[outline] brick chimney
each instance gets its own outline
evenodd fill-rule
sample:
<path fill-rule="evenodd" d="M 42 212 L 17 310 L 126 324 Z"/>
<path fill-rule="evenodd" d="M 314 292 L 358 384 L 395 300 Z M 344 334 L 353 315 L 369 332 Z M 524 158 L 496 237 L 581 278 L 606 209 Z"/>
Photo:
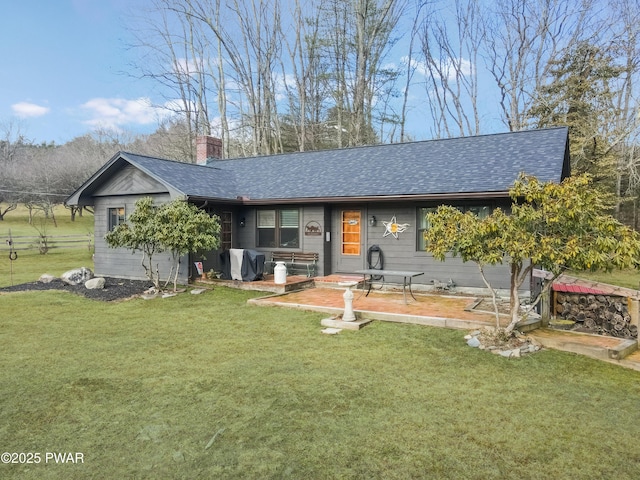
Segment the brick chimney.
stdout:
<path fill-rule="evenodd" d="M 208 160 L 218 159 L 222 159 L 222 140 L 211 136 L 200 136 L 196 138 L 196 163 L 198 164 L 205 165 Z"/>

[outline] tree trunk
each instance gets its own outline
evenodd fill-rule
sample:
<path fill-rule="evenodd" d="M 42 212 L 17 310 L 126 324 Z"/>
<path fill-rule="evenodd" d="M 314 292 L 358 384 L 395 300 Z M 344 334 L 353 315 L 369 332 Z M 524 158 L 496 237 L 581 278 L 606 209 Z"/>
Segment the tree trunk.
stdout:
<path fill-rule="evenodd" d="M 522 268 L 520 264 L 511 264 L 510 298 L 510 313 L 511 319 L 509 324 L 505 330 L 508 333 L 512 332 L 519 320 L 519 295 L 518 288 L 520 284 L 519 279 Z"/>
<path fill-rule="evenodd" d="M 483 281 L 491 293 L 494 310 L 496 321 L 496 329 L 500 329 L 500 322 L 499 311 L 495 291 L 490 284 L 487 279 L 484 273 L 483 264 L 477 263 Z"/>

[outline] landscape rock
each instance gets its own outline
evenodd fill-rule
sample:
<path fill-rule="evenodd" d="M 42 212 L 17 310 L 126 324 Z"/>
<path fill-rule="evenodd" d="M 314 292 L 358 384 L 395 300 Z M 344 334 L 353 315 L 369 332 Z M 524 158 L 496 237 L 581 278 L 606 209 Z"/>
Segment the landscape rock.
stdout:
<path fill-rule="evenodd" d="M 86 267 L 81 267 L 76 269 L 70 270 L 62 274 L 60 278 L 62 281 L 70 285 L 77 285 L 82 284 L 93 277 L 93 273 L 92 270 Z"/>
<path fill-rule="evenodd" d="M 343 330 L 342 329 L 336 328 L 328 327 L 320 331 L 325 334 L 327 334 L 334 335 L 339 333 Z"/>
<path fill-rule="evenodd" d="M 510 337 L 505 337 L 493 328 L 485 328 L 481 331 L 477 330 L 472 332 L 464 337 L 468 345 L 472 347 L 487 351 L 505 358 L 518 358 L 541 350 L 540 344 L 527 335 L 516 330 Z"/>
<path fill-rule="evenodd" d="M 101 277 L 96 277 L 86 281 L 84 284 L 87 289 L 100 289 L 104 288 L 105 284 L 105 279 Z"/>
<path fill-rule="evenodd" d="M 108 277 L 100 277 L 105 279 L 105 286 L 101 289 L 87 289 L 84 284 L 70 286 L 58 278 L 56 278 L 49 283 L 44 283 L 37 281 L 0 288 L 0 292 L 40 291 L 55 290 L 59 290 L 71 292 L 89 299 L 108 302 L 114 301 L 125 300 L 138 296 L 144 291 L 149 288 L 149 282 L 145 280 L 133 280 Z"/>
<path fill-rule="evenodd" d="M 206 291 L 206 289 L 196 288 L 198 289 L 193 289 L 189 292 L 193 295 L 197 295 L 201 294 Z"/>
<path fill-rule="evenodd" d="M 467 341 L 467 345 L 468 345 L 475 348 L 479 347 L 481 344 L 480 339 L 479 341 L 477 337 L 473 337 Z"/>
<path fill-rule="evenodd" d="M 45 273 L 46 274 L 42 274 L 38 280 L 38 282 L 46 284 L 48 284 L 55 280 L 57 278 L 52 275 Z"/>

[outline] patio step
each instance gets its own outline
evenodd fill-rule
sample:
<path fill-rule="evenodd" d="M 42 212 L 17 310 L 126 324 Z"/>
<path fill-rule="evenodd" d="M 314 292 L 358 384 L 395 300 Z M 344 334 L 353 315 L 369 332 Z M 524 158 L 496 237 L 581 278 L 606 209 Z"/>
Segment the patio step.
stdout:
<path fill-rule="evenodd" d="M 195 283 L 210 285 L 219 285 L 244 290 L 252 290 L 270 292 L 277 294 L 282 294 L 314 287 L 314 278 L 310 278 L 305 276 L 296 276 L 292 275 L 287 277 L 285 284 L 276 284 L 272 275 L 264 275 L 264 279 L 255 281 L 247 282 L 232 280 L 214 279 L 216 280 L 199 280 Z"/>

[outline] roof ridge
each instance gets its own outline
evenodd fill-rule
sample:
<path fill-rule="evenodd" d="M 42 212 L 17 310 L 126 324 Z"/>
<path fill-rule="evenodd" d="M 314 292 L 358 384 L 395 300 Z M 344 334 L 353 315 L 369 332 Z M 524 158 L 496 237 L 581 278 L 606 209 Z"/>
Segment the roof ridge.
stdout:
<path fill-rule="evenodd" d="M 439 142 L 469 139 L 476 139 L 484 137 L 490 137 L 531 133 L 561 129 L 568 130 L 568 126 L 553 126 L 548 127 L 522 130 L 490 133 L 474 135 L 463 135 L 455 137 L 426 139 L 427 140 L 414 140 L 405 142 L 385 143 L 340 147 L 318 150 L 312 150 L 285 152 L 262 155 L 254 155 L 243 157 L 238 157 L 221 159 L 217 159 L 213 162 L 227 162 L 237 160 L 245 160 L 283 156 L 302 155 L 311 153 L 326 152 L 337 152 L 350 151 L 360 149 L 390 147 L 402 145 L 412 145 L 433 142 Z"/>
<path fill-rule="evenodd" d="M 121 156 L 132 155 L 137 157 L 141 157 L 156 161 L 159 161 L 188 166 L 195 167 L 201 167 L 208 168 L 216 170 L 222 170 L 211 163 L 201 164 L 181 161 L 173 159 L 158 157 L 126 151 L 121 150 L 116 153 L 115 157 Z"/>

